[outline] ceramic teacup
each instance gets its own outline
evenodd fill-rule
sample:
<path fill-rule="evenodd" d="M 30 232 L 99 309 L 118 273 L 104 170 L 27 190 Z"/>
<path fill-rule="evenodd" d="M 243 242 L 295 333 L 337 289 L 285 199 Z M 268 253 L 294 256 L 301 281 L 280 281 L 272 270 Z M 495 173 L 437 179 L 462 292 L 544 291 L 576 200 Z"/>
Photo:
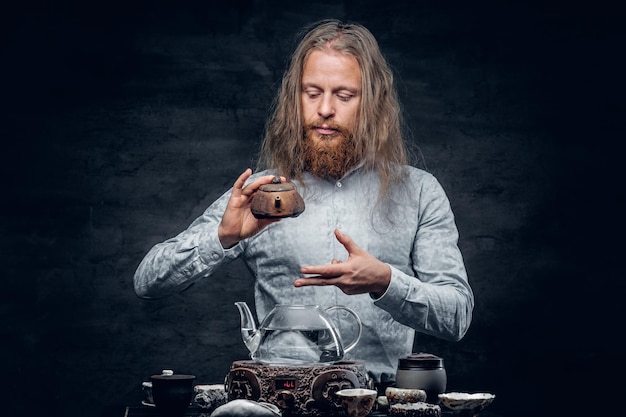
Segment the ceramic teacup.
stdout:
<path fill-rule="evenodd" d="M 474 417 L 495 399 L 495 395 L 490 393 L 475 393 L 453 392 L 439 394 L 439 397 L 444 406 L 452 411 L 454 415 L 464 417 Z"/>
<path fill-rule="evenodd" d="M 368 389 L 354 388 L 356 389 L 346 389 L 338 391 L 335 394 L 338 398 L 345 413 L 350 417 L 363 417 L 369 414 L 377 398 L 377 391 Z"/>
<path fill-rule="evenodd" d="M 395 404 L 402 404 L 420 402 L 426 401 L 427 395 L 425 391 L 420 389 L 397 388 L 395 387 L 387 387 L 385 391 L 385 395 L 390 405 Z"/>
<path fill-rule="evenodd" d="M 177 374 L 172 375 L 154 375 L 150 377 L 152 384 L 152 396 L 158 413 L 163 417 L 180 417 L 184 415 L 192 400 L 195 376 L 191 375 Z"/>
<path fill-rule="evenodd" d="M 200 407 L 206 410 L 212 410 L 226 403 L 227 401 L 227 395 L 224 384 L 207 384 L 205 385 L 195 385 L 194 390 L 194 402 Z"/>
<path fill-rule="evenodd" d="M 415 402 L 411 403 L 401 403 L 390 405 L 389 416 L 392 417 L 441 417 L 442 413 L 439 405 L 423 402 Z"/>

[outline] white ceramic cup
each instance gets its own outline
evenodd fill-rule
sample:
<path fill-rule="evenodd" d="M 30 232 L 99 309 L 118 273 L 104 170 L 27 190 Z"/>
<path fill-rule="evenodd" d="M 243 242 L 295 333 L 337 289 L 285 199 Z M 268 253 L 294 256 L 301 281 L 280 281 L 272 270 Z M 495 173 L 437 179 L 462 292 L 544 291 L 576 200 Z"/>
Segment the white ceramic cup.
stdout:
<path fill-rule="evenodd" d="M 354 388 L 356 389 L 346 389 L 338 391 L 335 394 L 339 399 L 343 409 L 349 417 L 364 417 L 369 414 L 377 397 L 377 391 L 368 389 Z"/>
<path fill-rule="evenodd" d="M 211 410 L 223 405 L 227 402 L 227 395 L 224 384 L 203 384 L 203 385 L 194 385 L 194 402 L 200 407 L 204 409 L 209 409 Z"/>

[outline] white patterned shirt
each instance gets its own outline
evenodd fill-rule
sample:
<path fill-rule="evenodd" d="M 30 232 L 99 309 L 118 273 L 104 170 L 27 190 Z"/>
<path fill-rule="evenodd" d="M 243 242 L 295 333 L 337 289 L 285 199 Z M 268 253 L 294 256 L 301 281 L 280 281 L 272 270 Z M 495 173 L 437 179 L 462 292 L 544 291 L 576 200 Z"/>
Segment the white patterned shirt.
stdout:
<path fill-rule="evenodd" d="M 326 181 L 306 173 L 303 184 L 293 182 L 305 200 L 305 211 L 297 218 L 287 218 L 269 225 L 258 234 L 242 241 L 230 249 L 223 249 L 218 238 L 218 227 L 232 191 L 227 191 L 185 230 L 178 235 L 154 246 L 139 265 L 134 280 L 136 295 L 146 298 L 158 298 L 184 289 L 198 280 L 211 277 L 220 267 L 240 256 L 255 277 L 255 300 L 257 317 L 264 318 L 276 304 L 317 304 L 323 307 L 342 305 L 355 310 L 362 321 L 363 331 L 357 346 L 347 354 L 345 359 L 363 361 L 375 382 L 394 381 L 398 358 L 412 353 L 415 331 L 453 341 L 463 338 L 471 322 L 474 300 L 458 244 L 458 233 L 448 199 L 441 185 L 431 174 L 413 167 L 406 167 L 407 187 L 395 189 L 387 209 L 377 210 L 379 183 L 377 174 L 357 168 L 338 181 Z M 391 282 L 386 292 L 376 300 L 368 294 L 346 295 L 335 286 L 309 286 L 298 288 L 293 286 L 294 280 L 301 277 L 300 266 L 327 264 L 333 259 L 347 260 L 347 251 L 334 237 L 335 227 L 348 235 L 359 247 L 391 267 Z M 257 173 L 250 179 L 273 173 L 266 171 Z"/>

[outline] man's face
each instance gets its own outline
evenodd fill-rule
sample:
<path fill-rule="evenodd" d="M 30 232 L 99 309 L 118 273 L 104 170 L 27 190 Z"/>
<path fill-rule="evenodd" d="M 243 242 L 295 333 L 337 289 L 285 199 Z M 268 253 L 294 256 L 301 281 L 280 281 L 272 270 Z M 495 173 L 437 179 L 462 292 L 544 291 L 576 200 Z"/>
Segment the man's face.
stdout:
<path fill-rule="evenodd" d="M 361 98 L 361 73 L 359 65 L 355 57 L 342 54 L 333 50 L 315 50 L 309 56 L 305 63 L 302 78 L 302 88 L 301 99 L 305 129 L 304 135 L 305 159 L 309 170 L 321 177 L 339 178 L 354 166 L 353 153 L 353 134 Z"/>

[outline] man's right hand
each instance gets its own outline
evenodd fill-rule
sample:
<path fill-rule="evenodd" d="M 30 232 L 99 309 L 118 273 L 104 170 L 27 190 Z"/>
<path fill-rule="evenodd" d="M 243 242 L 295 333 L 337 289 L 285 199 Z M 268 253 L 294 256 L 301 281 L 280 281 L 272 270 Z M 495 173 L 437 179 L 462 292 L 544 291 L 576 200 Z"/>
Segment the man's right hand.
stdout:
<path fill-rule="evenodd" d="M 279 221 L 281 219 L 257 219 L 252 213 L 250 209 L 252 197 L 261 185 L 271 183 L 274 177 L 272 175 L 260 177 L 248 184 L 244 186 L 245 182 L 249 179 L 252 174 L 252 170 L 248 167 L 238 178 L 234 183 L 233 190 L 223 217 L 218 229 L 218 236 L 223 248 L 227 249 L 233 247 L 241 240 L 247 238 L 256 234 L 269 224 Z M 286 181 L 283 176 L 282 181 Z"/>

